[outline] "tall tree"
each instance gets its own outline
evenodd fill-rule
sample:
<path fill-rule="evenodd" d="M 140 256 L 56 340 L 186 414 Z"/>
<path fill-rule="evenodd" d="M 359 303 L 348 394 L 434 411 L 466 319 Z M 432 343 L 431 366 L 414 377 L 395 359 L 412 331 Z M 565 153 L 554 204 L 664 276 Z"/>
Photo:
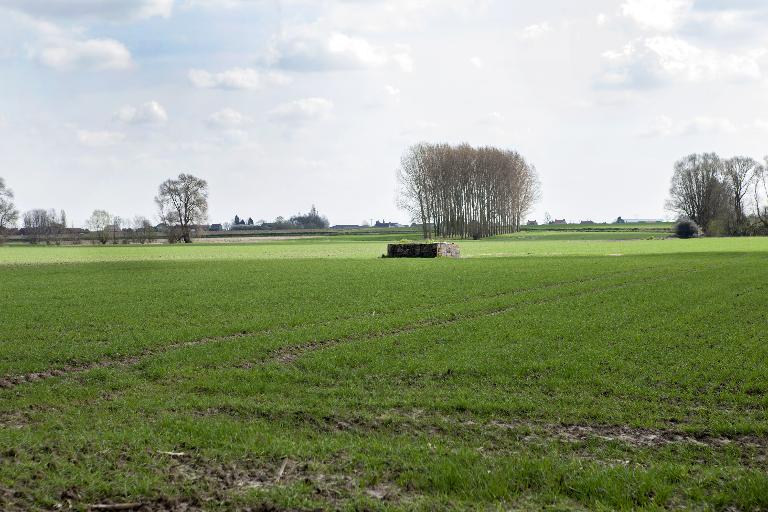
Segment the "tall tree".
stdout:
<path fill-rule="evenodd" d="M 191 230 L 194 225 L 203 223 L 207 220 L 208 200 L 208 186 L 206 181 L 189 174 L 182 173 L 175 179 L 168 179 L 160 185 L 158 194 L 155 199 L 158 206 L 161 218 L 171 227 L 178 227 L 180 232 L 179 239 L 183 239 L 184 243 L 192 243 Z"/>
<path fill-rule="evenodd" d="M 765 158 L 765 165 L 758 168 L 755 173 L 755 179 L 753 180 L 755 216 L 762 225 L 763 229 L 768 230 L 768 155 Z"/>
<path fill-rule="evenodd" d="M 701 154 L 692 154 L 675 163 L 673 177 L 671 183 L 668 207 L 677 213 L 694 221 L 707 233 L 713 220 L 721 213 L 724 205 L 727 201 L 726 190 L 722 181 L 723 165 L 721 160 L 715 153 L 705 153 Z"/>
<path fill-rule="evenodd" d="M 0 176 L 0 235 L 6 229 L 16 225 L 16 223 L 19 217 L 19 213 L 13 201 L 14 195 L 11 189 L 7 188 L 4 179 Z"/>
<path fill-rule="evenodd" d="M 733 234 L 744 234 L 747 227 L 747 221 L 745 199 L 750 190 L 752 182 L 756 179 L 760 165 L 757 161 L 749 157 L 738 156 L 723 161 L 723 177 L 729 193 L 730 208 L 733 213 L 733 225 L 731 230 Z"/>
<path fill-rule="evenodd" d="M 115 217 L 106 211 L 97 209 L 93 211 L 90 217 L 86 222 L 88 229 L 96 234 L 96 239 L 103 245 L 107 243 L 113 234 Z"/>
<path fill-rule="evenodd" d="M 152 225 L 148 219 L 142 216 L 135 216 L 133 220 L 133 231 L 135 240 L 142 244 L 152 240 L 154 229 Z"/>

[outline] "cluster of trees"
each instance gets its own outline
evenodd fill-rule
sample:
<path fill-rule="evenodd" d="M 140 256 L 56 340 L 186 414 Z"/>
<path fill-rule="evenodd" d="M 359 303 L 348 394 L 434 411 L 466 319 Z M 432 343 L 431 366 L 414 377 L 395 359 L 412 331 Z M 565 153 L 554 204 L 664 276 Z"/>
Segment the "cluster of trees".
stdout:
<path fill-rule="evenodd" d="M 67 220 L 66 213 L 62 210 L 59 212 L 53 209 L 34 209 L 24 213 L 22 220 L 23 227 L 22 232 L 33 244 L 43 240 L 47 243 L 60 243 L 61 236 L 67 233 Z"/>
<path fill-rule="evenodd" d="M 714 153 L 690 154 L 675 163 L 667 207 L 682 219 L 688 219 L 696 223 L 705 234 L 738 236 L 768 233 L 768 156 L 764 166 L 753 158 L 741 156 L 724 159 Z"/>
<path fill-rule="evenodd" d="M 132 242 L 144 244 L 153 240 L 155 236 L 155 228 L 148 219 L 142 216 L 137 216 L 131 221 L 127 221 L 104 210 L 96 209 L 92 214 L 85 224 L 93 235 L 91 240 L 102 244 L 112 243 L 115 244 L 120 243 L 127 244 Z"/>
<path fill-rule="evenodd" d="M 329 222 L 327 218 L 319 214 L 315 206 L 312 204 L 310 211 L 304 214 L 300 213 L 289 218 L 288 223 L 293 227 L 303 229 L 324 229 L 329 227 Z M 282 219 L 280 217 L 274 221 L 277 223 Z"/>
<path fill-rule="evenodd" d="M 242 219 L 237 215 L 236 214 L 232 223 L 232 226 L 254 226 L 255 224 L 252 218 L 250 217 L 246 220 Z"/>
<path fill-rule="evenodd" d="M 398 175 L 399 189 L 399 205 L 411 215 L 413 221 L 422 224 L 424 238 L 443 237 L 479 238 L 518 231 L 522 221 L 540 197 L 540 183 L 534 166 L 530 164 L 517 152 L 490 147 L 473 147 L 467 144 L 456 145 L 421 143 L 410 147 L 402 157 Z"/>
<path fill-rule="evenodd" d="M 308 213 L 299 213 L 287 219 L 285 217 L 279 216 L 272 222 L 261 220 L 254 222 L 250 216 L 247 220 L 240 219 L 239 215 L 235 215 L 235 217 L 228 229 L 235 230 L 274 229 L 325 229 L 329 227 L 329 220 L 324 216 L 319 214 L 315 206 L 313 205 Z"/>

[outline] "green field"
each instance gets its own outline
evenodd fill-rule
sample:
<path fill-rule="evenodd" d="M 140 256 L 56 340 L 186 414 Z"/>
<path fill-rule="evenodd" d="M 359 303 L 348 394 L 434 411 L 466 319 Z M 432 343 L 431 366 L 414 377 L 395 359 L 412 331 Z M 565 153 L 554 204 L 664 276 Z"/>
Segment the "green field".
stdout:
<path fill-rule="evenodd" d="M 461 243 L 462 260 L 384 260 L 386 235 L 185 246 L 0 247 L 0 510 L 87 509 L 94 505 L 118 505 L 139 510 L 252 510 L 633 509 L 766 510 L 768 499 L 768 238 L 669 240 L 663 232 L 572 232 L 526 231 L 515 235 Z"/>

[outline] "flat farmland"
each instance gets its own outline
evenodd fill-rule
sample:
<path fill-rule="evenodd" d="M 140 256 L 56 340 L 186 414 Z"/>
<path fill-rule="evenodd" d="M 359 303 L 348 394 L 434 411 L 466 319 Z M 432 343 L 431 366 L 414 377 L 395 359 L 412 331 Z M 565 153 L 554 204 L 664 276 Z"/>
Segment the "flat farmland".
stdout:
<path fill-rule="evenodd" d="M 342 237 L 235 244 L 129 247 L 0 247 L 0 509 L 19 509 L 253 510 L 646 509 L 762 510 L 768 508 L 768 240 L 761 238 L 676 240 L 632 232 L 553 234 L 529 232 L 475 242 L 461 242 L 462 260 L 391 260 L 378 258 L 385 249 L 385 237 Z"/>

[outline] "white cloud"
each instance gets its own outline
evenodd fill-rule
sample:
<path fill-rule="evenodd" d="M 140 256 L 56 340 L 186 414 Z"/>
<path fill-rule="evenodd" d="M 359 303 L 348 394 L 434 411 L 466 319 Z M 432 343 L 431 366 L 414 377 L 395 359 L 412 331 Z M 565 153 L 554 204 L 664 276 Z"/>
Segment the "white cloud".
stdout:
<path fill-rule="evenodd" d="M 202 88 L 214 88 L 240 90 L 257 90 L 262 88 L 267 85 L 282 85 L 290 83 L 291 79 L 286 74 L 275 72 L 264 72 L 251 68 L 233 68 L 222 72 L 214 73 L 199 69 L 191 69 L 188 74 L 190 81 L 195 87 Z"/>
<path fill-rule="evenodd" d="M 504 116 L 499 112 L 495 111 L 489 113 L 478 121 L 478 124 L 483 125 L 501 125 L 504 121 Z"/>
<path fill-rule="evenodd" d="M 762 76 L 760 59 L 765 52 L 761 50 L 738 54 L 702 49 L 682 39 L 668 36 L 659 36 L 631 41 L 620 50 L 605 52 L 603 56 L 608 68 L 599 81 L 602 86 L 615 87 L 640 88 L 658 85 L 671 81 L 698 82 L 718 80 L 759 80 Z"/>
<path fill-rule="evenodd" d="M 119 132 L 105 131 L 76 130 L 77 140 L 84 146 L 95 148 L 111 146 L 123 141 L 125 139 L 125 135 Z"/>
<path fill-rule="evenodd" d="M 548 22 L 543 22 L 538 24 L 534 24 L 526 27 L 520 32 L 520 37 L 523 39 L 530 40 L 537 39 L 543 36 L 552 31 L 552 28 Z"/>
<path fill-rule="evenodd" d="M 400 45 L 388 48 L 374 45 L 365 39 L 347 35 L 337 31 L 325 33 L 306 26 L 283 34 L 274 40 L 268 53 L 267 61 L 274 66 L 302 71 L 313 71 L 374 68 L 390 65 L 394 65 L 404 71 L 412 71 L 413 62 L 407 47 Z"/>
<path fill-rule="evenodd" d="M 167 113 L 164 107 L 156 101 L 150 101 L 137 107 L 129 105 L 124 106 L 116 112 L 114 117 L 119 121 L 126 124 L 152 124 L 156 125 L 165 123 L 168 119 Z"/>
<path fill-rule="evenodd" d="M 328 8 L 322 20 L 327 29 L 346 31 L 377 33 L 418 30 L 428 26 L 435 17 L 455 16 L 465 20 L 469 18 L 476 18 L 484 16 L 493 0 L 366 0 L 364 1 L 342 1 L 328 2 Z M 313 6 L 317 4 L 317 0 L 306 2 Z"/>
<path fill-rule="evenodd" d="M 470 64 L 476 68 L 481 70 L 484 66 L 484 61 L 479 57 L 475 56 L 470 59 Z"/>
<path fill-rule="evenodd" d="M 125 70 L 133 67 L 133 61 L 129 50 L 121 43 L 113 39 L 99 39 L 71 40 L 62 39 L 42 44 L 40 48 L 31 52 L 34 57 L 43 65 L 61 71 L 77 69 L 116 70 Z"/>
<path fill-rule="evenodd" d="M 217 129 L 236 129 L 251 123 L 252 119 L 239 112 L 231 108 L 225 108 L 212 114 L 205 120 L 205 124 L 210 128 Z"/>
<path fill-rule="evenodd" d="M 391 97 L 396 98 L 399 100 L 401 92 L 401 90 L 391 85 L 386 85 L 385 88 L 386 93 Z"/>
<path fill-rule="evenodd" d="M 364 103 L 365 107 L 372 108 L 388 108 L 393 107 L 399 104 L 401 100 L 401 89 L 388 83 L 376 91 L 372 94 L 367 95 Z"/>
<path fill-rule="evenodd" d="M 703 116 L 694 118 L 690 120 L 684 120 L 676 121 L 666 116 L 660 116 L 654 121 L 649 129 L 641 132 L 641 135 L 648 137 L 663 137 L 705 134 L 709 133 L 714 134 L 727 134 L 735 132 L 737 128 L 730 120 L 723 118 L 716 118 Z"/>
<path fill-rule="evenodd" d="M 245 3 L 243 0 L 186 0 L 183 5 L 187 7 L 218 8 L 223 8 L 230 9 L 241 6 Z"/>
<path fill-rule="evenodd" d="M 173 6 L 173 0 L 0 0 L 0 7 L 7 7 L 34 16 L 46 18 L 85 18 L 115 20 L 137 19 L 158 16 L 166 17 L 170 16 Z"/>
<path fill-rule="evenodd" d="M 622 15 L 630 19 L 642 28 L 651 30 L 666 31 L 670 31 L 680 26 L 691 11 L 694 3 L 693 0 L 626 0 L 621 7 L 621 11 Z"/>
<path fill-rule="evenodd" d="M 90 38 L 84 37 L 81 30 L 66 30 L 51 22 L 36 20 L 23 15 L 16 18 L 20 25 L 31 30 L 38 40 L 28 45 L 28 56 L 48 67 L 61 71 L 78 69 L 117 70 L 131 69 L 134 65 L 130 51 L 119 41 L 108 38 Z"/>
<path fill-rule="evenodd" d="M 388 100 L 389 104 L 396 105 L 400 103 L 401 99 L 401 90 L 393 85 L 386 85 L 384 88 L 385 96 Z"/>
<path fill-rule="evenodd" d="M 599 13 L 596 17 L 595 21 L 598 26 L 604 26 L 608 23 L 609 19 L 607 15 L 603 13 Z"/>
<path fill-rule="evenodd" d="M 269 114 L 270 119 L 276 122 L 291 124 L 301 124 L 309 121 L 327 119 L 332 112 L 334 107 L 333 102 L 324 98 L 315 97 L 301 99 L 282 104 L 273 109 Z"/>

